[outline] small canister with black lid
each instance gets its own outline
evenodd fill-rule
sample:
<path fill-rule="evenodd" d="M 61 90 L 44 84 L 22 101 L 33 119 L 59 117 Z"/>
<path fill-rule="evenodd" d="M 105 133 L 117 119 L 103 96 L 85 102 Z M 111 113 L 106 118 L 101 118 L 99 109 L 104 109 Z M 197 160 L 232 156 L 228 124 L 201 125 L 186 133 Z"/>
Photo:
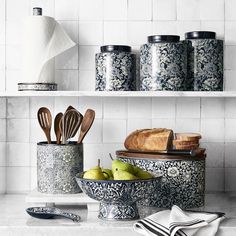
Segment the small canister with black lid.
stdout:
<path fill-rule="evenodd" d="M 148 36 L 148 43 L 141 46 L 140 50 L 140 90 L 145 91 L 169 90 L 174 91 L 181 91 L 185 90 L 185 86 L 187 74 L 187 47 L 186 42 L 180 41 L 180 37 L 177 35 L 155 35 L 151 36 Z"/>
<path fill-rule="evenodd" d="M 185 37 L 188 47 L 188 80 L 187 88 L 188 90 L 203 91 L 223 91 L 223 40 L 216 39 L 216 33 L 209 31 L 195 31 L 185 33 Z"/>
<path fill-rule="evenodd" d="M 95 55 L 96 71 L 96 80 L 95 91 L 129 91 L 136 90 L 136 55 L 131 53 L 131 47 L 124 45 L 108 45 L 104 46 L 101 46 L 101 52 Z"/>

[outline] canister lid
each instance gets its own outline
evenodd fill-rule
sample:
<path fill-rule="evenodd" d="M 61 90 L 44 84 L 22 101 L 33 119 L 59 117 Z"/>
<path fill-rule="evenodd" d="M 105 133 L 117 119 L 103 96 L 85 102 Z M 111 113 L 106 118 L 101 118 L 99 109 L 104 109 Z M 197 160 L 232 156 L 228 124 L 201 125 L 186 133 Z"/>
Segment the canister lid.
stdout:
<path fill-rule="evenodd" d="M 216 33 L 211 31 L 192 31 L 194 32 L 189 32 L 185 33 L 185 39 L 215 39 L 216 37 Z"/>
<path fill-rule="evenodd" d="M 34 7 L 33 10 L 33 15 L 42 15 L 42 8 L 38 7 Z"/>
<path fill-rule="evenodd" d="M 151 35 L 153 36 L 148 36 L 148 42 L 151 43 L 159 43 L 163 42 L 161 43 L 175 42 L 179 42 L 180 38 L 180 36 L 176 35 Z"/>
<path fill-rule="evenodd" d="M 101 46 L 100 48 L 101 52 L 112 52 L 116 51 L 123 52 L 131 52 L 131 48 L 130 46 L 122 45 L 104 45 L 106 46 Z"/>

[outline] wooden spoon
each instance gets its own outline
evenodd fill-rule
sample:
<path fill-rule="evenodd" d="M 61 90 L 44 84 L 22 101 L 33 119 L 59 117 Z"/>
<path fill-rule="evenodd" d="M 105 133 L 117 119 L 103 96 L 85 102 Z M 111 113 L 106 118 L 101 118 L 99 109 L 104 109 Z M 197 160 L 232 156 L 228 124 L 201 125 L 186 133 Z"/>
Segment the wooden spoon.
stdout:
<path fill-rule="evenodd" d="M 95 111 L 91 109 L 87 109 L 84 115 L 82 122 L 80 133 L 78 141 L 79 144 L 82 143 L 82 142 L 85 137 L 87 133 L 91 127 L 94 121 L 95 117 Z"/>
<path fill-rule="evenodd" d="M 45 134 L 49 145 L 50 143 L 51 145 L 51 135 L 50 135 L 52 123 L 52 119 L 51 112 L 45 107 L 41 107 L 38 111 L 37 115 L 39 123 Z"/>
<path fill-rule="evenodd" d="M 59 124 L 60 130 L 62 134 L 62 143 L 64 144 L 66 143 L 68 139 L 73 138 L 76 134 L 82 121 L 82 117 L 80 114 L 80 113 L 73 109 L 74 110 L 70 110 L 66 111 L 66 112 L 61 119 L 61 120 Z"/>
<path fill-rule="evenodd" d="M 59 125 L 61 120 L 63 116 L 63 113 L 58 113 L 55 118 L 54 121 L 54 130 L 56 137 L 56 143 L 59 144 L 60 144 L 61 140 L 61 135 L 62 137 Z"/>

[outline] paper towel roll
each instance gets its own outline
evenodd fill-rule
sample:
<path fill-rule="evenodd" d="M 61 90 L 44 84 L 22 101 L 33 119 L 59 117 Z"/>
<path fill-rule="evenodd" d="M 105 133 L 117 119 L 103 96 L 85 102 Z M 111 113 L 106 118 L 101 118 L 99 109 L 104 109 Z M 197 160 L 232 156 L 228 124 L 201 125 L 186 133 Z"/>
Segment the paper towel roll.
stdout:
<path fill-rule="evenodd" d="M 24 25 L 23 41 L 23 45 L 22 78 L 22 83 L 55 83 L 54 74 L 54 57 L 65 51 L 70 48 L 71 48 L 77 44 L 70 39 L 70 38 L 66 33 L 58 22 L 56 22 L 54 18 L 46 16 L 31 16 L 26 19 Z"/>

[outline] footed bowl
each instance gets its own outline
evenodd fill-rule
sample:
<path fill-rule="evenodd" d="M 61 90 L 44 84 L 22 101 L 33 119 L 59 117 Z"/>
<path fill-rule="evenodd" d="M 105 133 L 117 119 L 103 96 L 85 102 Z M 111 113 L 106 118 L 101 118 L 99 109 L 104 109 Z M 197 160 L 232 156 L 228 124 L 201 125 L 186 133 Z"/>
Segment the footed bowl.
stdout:
<path fill-rule="evenodd" d="M 85 194 L 86 194 L 91 198 L 96 200 L 100 202 L 100 205 L 98 218 L 106 220 L 131 220 L 138 219 L 139 215 L 137 206 L 136 202 L 140 200 L 144 199 L 148 197 L 159 189 L 161 181 L 161 176 L 156 177 L 148 179 L 130 180 L 96 180 L 86 179 L 82 178 L 83 173 L 76 174 L 76 180 L 79 186 Z"/>

